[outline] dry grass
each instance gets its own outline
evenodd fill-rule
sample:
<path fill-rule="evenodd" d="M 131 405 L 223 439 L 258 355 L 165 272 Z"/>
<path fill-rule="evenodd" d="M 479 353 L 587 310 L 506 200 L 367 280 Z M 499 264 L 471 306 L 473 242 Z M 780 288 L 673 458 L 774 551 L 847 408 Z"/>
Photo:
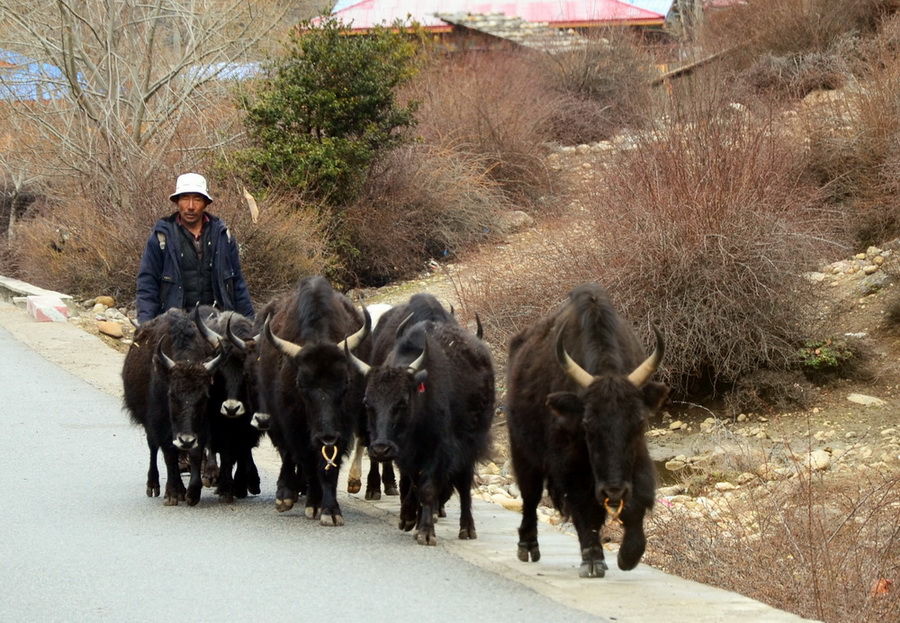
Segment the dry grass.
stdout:
<path fill-rule="evenodd" d="M 734 591 L 800 615 L 829 623 L 895 621 L 900 615 L 900 595 L 892 586 L 900 569 L 900 473 L 889 467 L 815 471 L 807 458 L 809 450 L 787 447 L 781 457 L 742 446 L 720 456 L 728 462 L 712 461 L 700 467 L 683 483 L 692 496 L 661 500 L 650 519 L 646 563 L 679 576 Z M 715 482 L 740 479 L 747 481 L 738 490 L 720 494 L 713 486 Z"/>
<path fill-rule="evenodd" d="M 794 365 L 797 347 L 812 329 L 808 310 L 814 309 L 811 286 L 802 276 L 828 248 L 821 245 L 832 215 L 822 210 L 821 197 L 804 176 L 803 154 L 776 134 L 768 118 L 742 112 L 733 113 L 723 101 L 712 101 L 704 107 L 672 112 L 673 124 L 662 132 L 646 134 L 634 149 L 622 152 L 595 179 L 599 180 L 558 236 L 549 233 L 536 263 L 511 271 L 495 266 L 472 288 L 478 309 L 489 309 L 493 332 L 508 337 L 558 303 L 573 286 L 593 280 L 607 287 L 620 310 L 649 341 L 651 322 L 661 328 L 667 337 L 666 381 L 688 395 L 705 381 L 730 382 L 758 368 L 787 369 Z"/>
<path fill-rule="evenodd" d="M 343 229 L 354 252 L 344 254 L 345 284 L 382 285 L 389 281 L 411 277 L 422 271 L 429 261 L 449 259 L 494 235 L 500 212 L 509 204 L 499 184 L 490 177 L 483 157 L 437 146 L 415 145 L 396 150 L 370 173 L 364 196 L 343 212 Z"/>
<path fill-rule="evenodd" d="M 506 195 L 523 209 L 539 211 L 558 191 L 559 180 L 543 162 L 548 138 L 548 121 L 556 111 L 557 101 L 536 76 L 537 66 L 530 55 L 498 52 L 490 55 L 462 54 L 437 61 L 411 84 L 408 96 L 421 101 L 417 134 L 423 142 L 441 149 L 452 149 L 482 162 L 484 173 L 500 185 Z"/>

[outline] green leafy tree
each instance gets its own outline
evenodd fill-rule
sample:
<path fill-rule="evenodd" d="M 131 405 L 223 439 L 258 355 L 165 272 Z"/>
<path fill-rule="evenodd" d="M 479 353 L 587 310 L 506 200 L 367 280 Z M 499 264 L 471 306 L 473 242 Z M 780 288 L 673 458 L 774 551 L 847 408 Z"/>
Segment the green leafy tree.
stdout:
<path fill-rule="evenodd" d="M 356 196 L 370 166 L 378 157 L 404 140 L 403 129 L 414 124 L 415 103 L 398 103 L 397 88 L 414 75 L 416 68 L 416 30 L 400 27 L 380 28 L 365 36 L 350 35 L 344 26 L 334 20 L 325 20 L 318 24 L 305 23 L 289 40 L 285 54 L 272 62 L 255 95 L 244 100 L 246 112 L 245 124 L 252 146 L 237 152 L 235 161 L 248 183 L 258 189 L 302 190 L 314 199 L 330 206 L 340 205 Z"/>

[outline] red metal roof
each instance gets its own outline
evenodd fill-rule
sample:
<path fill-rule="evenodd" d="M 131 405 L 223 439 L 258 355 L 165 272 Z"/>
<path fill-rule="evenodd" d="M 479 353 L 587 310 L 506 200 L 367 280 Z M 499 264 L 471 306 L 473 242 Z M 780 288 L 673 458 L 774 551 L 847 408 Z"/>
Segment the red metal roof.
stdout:
<path fill-rule="evenodd" d="M 557 27 L 588 26 L 616 23 L 662 24 L 665 16 L 618 0 L 589 0 L 580 2 L 560 0 L 541 1 L 527 0 L 486 2 L 469 0 L 364 0 L 332 14 L 354 30 L 366 30 L 378 25 L 389 25 L 398 19 L 405 22 L 412 18 L 428 30 L 451 30 L 451 25 L 435 17 L 435 13 L 479 13 L 483 14 L 500 13 L 510 17 L 514 16 L 530 22 L 545 22 Z"/>

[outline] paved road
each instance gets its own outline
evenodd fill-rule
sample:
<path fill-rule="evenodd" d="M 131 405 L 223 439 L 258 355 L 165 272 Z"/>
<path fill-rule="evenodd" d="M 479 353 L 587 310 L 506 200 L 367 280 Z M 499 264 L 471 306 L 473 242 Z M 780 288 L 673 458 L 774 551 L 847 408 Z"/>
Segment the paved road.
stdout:
<path fill-rule="evenodd" d="M 80 329 L 65 323 L 34 323 L 22 310 L 0 302 L 0 386 L 5 390 L 4 431 L 0 439 L 0 482 L 6 503 L 0 508 L 0 619 L 13 621 L 154 621 L 172 617 L 194 620 L 282 620 L 449 621 L 595 621 L 688 623 L 765 621 L 774 623 L 803 620 L 738 595 L 675 578 L 642 565 L 627 574 L 613 568 L 603 580 L 588 581 L 577 578 L 577 538 L 545 526 L 541 529 L 542 561 L 528 565 L 515 560 L 517 514 L 483 501 L 476 501 L 477 542 L 455 540 L 456 508 L 450 505 L 447 520 L 438 523 L 438 547 L 416 547 L 410 535 L 395 529 L 399 506 L 394 498 L 376 504 L 342 493 L 341 502 L 348 525 L 339 529 L 324 528 L 301 517 L 302 510 L 276 514 L 273 495 L 277 463 L 270 447 L 259 452 L 263 495 L 225 505 L 206 489 L 198 507 L 163 507 L 161 500 L 144 497 L 147 451 L 142 432 L 130 426 L 121 406 L 119 373 L 123 357 Z"/>

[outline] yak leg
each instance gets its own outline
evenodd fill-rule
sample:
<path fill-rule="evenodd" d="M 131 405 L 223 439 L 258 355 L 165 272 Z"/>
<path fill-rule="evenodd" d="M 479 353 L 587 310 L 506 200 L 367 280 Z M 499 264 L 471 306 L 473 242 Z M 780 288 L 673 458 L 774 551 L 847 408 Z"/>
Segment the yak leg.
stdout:
<path fill-rule="evenodd" d="M 370 456 L 370 464 L 367 476 L 365 499 L 370 500 L 381 500 L 381 462 L 373 460 Z M 390 464 L 389 461 L 382 464 L 386 465 Z"/>
<path fill-rule="evenodd" d="M 348 476 L 348 484 L 347 489 L 348 493 L 355 494 L 361 490 L 361 474 L 362 456 L 365 449 L 364 441 L 362 437 L 357 437 L 354 451 Z M 369 498 L 367 489 L 366 499 L 370 499 Z"/>
<path fill-rule="evenodd" d="M 477 535 L 472 512 L 472 505 L 471 488 L 473 480 L 473 470 L 470 468 L 463 473 L 458 475 L 455 479 L 454 485 L 457 491 L 459 497 L 461 510 L 460 513 L 460 527 L 458 538 L 463 540 L 470 539 L 477 539 Z M 443 510 L 444 504 L 440 504 Z"/>
<path fill-rule="evenodd" d="M 301 486 L 300 480 L 298 474 L 298 466 L 289 455 L 288 452 L 279 450 L 282 459 L 282 463 L 279 474 L 276 487 L 276 511 L 283 512 L 291 509 L 299 498 L 299 493 Z"/>
<path fill-rule="evenodd" d="M 167 471 L 167 475 L 164 498 L 164 505 L 169 506 L 177 506 L 179 502 L 185 500 L 185 494 L 186 490 L 181 478 L 181 471 L 179 465 L 179 456 L 180 452 L 173 447 L 169 448 L 163 447 L 163 455 Z"/>
<path fill-rule="evenodd" d="M 514 454 L 513 462 L 521 494 L 523 504 L 522 511 L 522 519 L 518 530 L 519 538 L 517 556 L 520 561 L 527 562 L 538 562 L 541 557 L 538 540 L 537 509 L 543 494 L 543 474 L 525 461 L 516 462 Z"/>
<path fill-rule="evenodd" d="M 236 497 L 241 498 L 247 497 L 248 494 L 258 495 L 260 492 L 260 480 L 259 473 L 253 458 L 251 449 L 247 448 L 244 456 L 238 459 L 236 463 L 235 478 L 235 493 Z"/>
<path fill-rule="evenodd" d="M 337 498 L 337 483 L 341 466 L 342 448 L 337 447 L 338 452 L 333 466 L 319 454 L 316 472 L 317 478 L 311 480 L 318 482 L 321 499 L 321 510 L 319 514 L 320 526 L 339 527 L 344 525 L 344 519 Z M 306 509 L 309 511 L 309 504 Z"/>
<path fill-rule="evenodd" d="M 438 496 L 434 486 L 433 482 L 427 481 L 417 487 L 420 504 L 417 530 L 415 536 L 417 544 L 433 546 L 437 544 L 434 523 L 434 514 L 439 504 Z"/>
<path fill-rule="evenodd" d="M 392 461 L 385 461 L 382 465 L 382 480 L 384 487 L 384 495 L 395 496 L 399 495 L 395 474 Z"/>
<path fill-rule="evenodd" d="M 148 435 L 148 444 L 150 452 L 150 459 L 147 477 L 146 492 L 147 497 L 159 497 L 160 493 L 159 472 L 157 464 L 157 459 L 159 446 L 151 440 Z"/>
<path fill-rule="evenodd" d="M 189 453 L 191 468 L 190 478 L 185 497 L 185 500 L 189 506 L 194 506 L 199 502 L 203 485 L 202 476 L 203 449 L 195 449 Z"/>
<path fill-rule="evenodd" d="M 622 570 L 630 570 L 637 566 L 645 550 L 646 544 L 646 538 L 643 527 L 643 522 L 646 511 L 646 507 L 640 506 L 629 507 L 627 504 L 621 515 L 624 531 L 622 543 L 619 549 L 617 560 L 618 567 Z"/>
<path fill-rule="evenodd" d="M 236 491 L 236 484 L 233 475 L 234 461 L 230 452 L 221 452 L 221 465 L 218 476 L 218 485 L 216 489 L 216 493 L 219 497 L 220 502 L 226 503 L 230 504 L 234 502 Z M 246 497 L 246 493 L 241 497 Z"/>
<path fill-rule="evenodd" d="M 398 528 L 404 531 L 409 531 L 416 526 L 419 503 L 416 493 L 413 489 L 411 479 L 405 473 L 401 473 L 400 486 L 401 507 Z"/>
<path fill-rule="evenodd" d="M 204 451 L 202 471 L 202 478 L 203 486 L 208 487 L 213 487 L 217 485 L 220 477 L 219 468 L 217 461 L 216 453 L 207 448 Z"/>
<path fill-rule="evenodd" d="M 584 578 L 603 578 L 608 567 L 605 561 L 600 538 L 600 532 L 606 517 L 606 512 L 592 495 L 589 499 L 573 502 L 574 511 L 572 517 L 579 539 L 582 560 L 579 575 Z"/>

